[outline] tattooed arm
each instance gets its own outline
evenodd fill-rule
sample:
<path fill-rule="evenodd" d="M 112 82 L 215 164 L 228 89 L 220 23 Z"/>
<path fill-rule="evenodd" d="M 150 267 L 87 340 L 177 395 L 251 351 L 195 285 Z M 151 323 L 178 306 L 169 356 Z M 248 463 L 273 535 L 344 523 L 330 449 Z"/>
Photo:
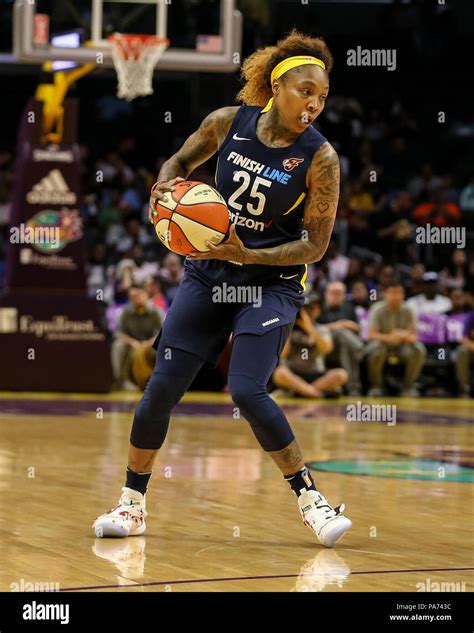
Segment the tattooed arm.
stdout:
<path fill-rule="evenodd" d="M 309 175 L 309 189 L 305 205 L 304 218 L 305 239 L 290 242 L 277 247 L 265 249 L 246 249 L 244 264 L 288 265 L 307 264 L 319 261 L 323 256 L 328 246 L 334 224 L 338 204 L 340 175 L 338 155 L 327 141 L 319 149 L 314 156 Z"/>
<path fill-rule="evenodd" d="M 168 181 L 178 177 L 186 177 L 197 167 L 205 162 L 216 152 L 228 133 L 239 107 L 230 106 L 218 109 L 210 113 L 203 121 L 198 130 L 189 136 L 179 151 L 164 163 L 159 173 L 158 180 Z"/>

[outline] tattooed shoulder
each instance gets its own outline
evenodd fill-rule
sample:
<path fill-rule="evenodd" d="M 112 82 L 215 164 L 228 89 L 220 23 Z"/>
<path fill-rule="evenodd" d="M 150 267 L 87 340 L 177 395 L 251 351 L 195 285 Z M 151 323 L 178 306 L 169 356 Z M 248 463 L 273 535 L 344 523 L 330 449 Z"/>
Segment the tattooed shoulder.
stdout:
<path fill-rule="evenodd" d="M 219 147 L 226 137 L 231 127 L 238 110 L 239 110 L 240 106 L 229 106 L 221 108 L 215 112 L 216 116 L 215 123 L 215 127 L 218 140 Z"/>
<path fill-rule="evenodd" d="M 240 106 L 230 106 L 217 109 L 208 114 L 201 123 L 199 130 L 201 133 L 213 136 L 217 141 L 219 146 L 222 143 L 231 127 L 237 112 Z"/>
<path fill-rule="evenodd" d="M 226 107 L 211 112 L 205 117 L 200 126 L 194 133 L 190 135 L 178 152 L 174 155 L 176 159 L 182 167 L 184 173 L 188 174 L 211 157 L 218 149 L 225 137 L 231 125 L 238 107 Z"/>

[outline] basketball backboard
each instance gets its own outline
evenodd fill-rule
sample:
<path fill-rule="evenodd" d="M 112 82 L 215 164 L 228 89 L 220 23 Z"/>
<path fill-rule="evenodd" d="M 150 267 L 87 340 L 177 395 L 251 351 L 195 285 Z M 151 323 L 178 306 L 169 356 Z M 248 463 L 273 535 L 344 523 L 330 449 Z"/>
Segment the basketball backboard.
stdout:
<path fill-rule="evenodd" d="M 45 61 L 64 60 L 80 64 L 97 63 L 107 67 L 114 66 L 107 37 L 115 32 L 167 36 L 171 43 L 157 65 L 160 70 L 228 72 L 238 69 L 240 62 L 242 31 L 242 15 L 236 8 L 236 0 L 15 0 L 14 15 L 13 54 L 19 62 L 41 64 Z M 84 33 L 83 40 L 76 49 L 53 45 L 50 37 L 76 29 Z M 38 38 L 38 25 L 42 37 Z"/>

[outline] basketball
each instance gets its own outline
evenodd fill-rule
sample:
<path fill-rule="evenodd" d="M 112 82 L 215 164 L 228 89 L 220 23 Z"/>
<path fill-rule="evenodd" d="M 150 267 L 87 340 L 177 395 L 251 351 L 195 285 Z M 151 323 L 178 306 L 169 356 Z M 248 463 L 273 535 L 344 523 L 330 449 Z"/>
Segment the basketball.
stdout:
<path fill-rule="evenodd" d="M 162 243 L 170 250 L 181 255 L 188 255 L 193 252 L 203 252 L 209 250 L 204 242 L 209 241 L 216 245 L 223 241 L 229 226 L 229 213 L 224 199 L 213 187 L 201 182 L 185 181 L 175 184 L 175 191 L 165 193 L 166 201 L 156 201 L 153 219 L 156 234 Z"/>

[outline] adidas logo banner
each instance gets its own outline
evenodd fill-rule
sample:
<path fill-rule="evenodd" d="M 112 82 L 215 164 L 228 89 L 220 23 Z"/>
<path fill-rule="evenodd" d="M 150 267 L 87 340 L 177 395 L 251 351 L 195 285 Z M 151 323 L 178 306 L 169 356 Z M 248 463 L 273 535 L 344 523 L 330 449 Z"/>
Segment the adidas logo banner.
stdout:
<path fill-rule="evenodd" d="M 58 204 L 71 205 L 77 203 L 77 197 L 75 193 L 70 190 L 64 177 L 59 169 L 53 169 L 33 187 L 26 197 L 27 202 L 31 204 Z"/>

